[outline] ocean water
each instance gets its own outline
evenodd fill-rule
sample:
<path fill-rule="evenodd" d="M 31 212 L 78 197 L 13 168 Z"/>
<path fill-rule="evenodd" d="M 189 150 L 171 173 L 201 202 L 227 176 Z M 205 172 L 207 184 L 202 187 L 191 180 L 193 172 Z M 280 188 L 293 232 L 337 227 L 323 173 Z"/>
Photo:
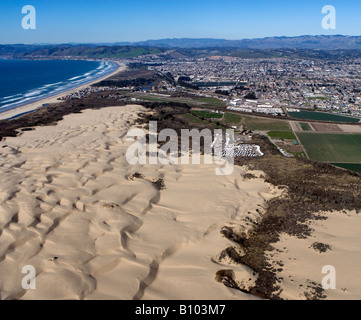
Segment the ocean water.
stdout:
<path fill-rule="evenodd" d="M 102 77 L 116 70 L 117 66 L 115 63 L 105 61 L 59 60 L 35 61 L 37 60 L 0 60 L 0 113 L 52 96 L 90 82 Z"/>

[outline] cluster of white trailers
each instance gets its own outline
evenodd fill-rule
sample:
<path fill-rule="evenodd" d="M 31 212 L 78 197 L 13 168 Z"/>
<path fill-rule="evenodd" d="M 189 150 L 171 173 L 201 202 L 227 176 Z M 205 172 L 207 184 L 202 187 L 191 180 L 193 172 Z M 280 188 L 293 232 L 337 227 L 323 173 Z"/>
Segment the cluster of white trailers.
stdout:
<path fill-rule="evenodd" d="M 240 144 L 242 145 L 234 146 L 230 145 L 225 147 L 223 150 L 222 155 L 224 157 L 260 157 L 264 156 L 259 145 L 251 144 Z"/>
<path fill-rule="evenodd" d="M 222 135 L 217 134 L 211 146 L 215 151 L 216 156 L 228 157 L 261 157 L 265 155 L 261 150 L 260 146 L 256 144 L 247 144 L 241 143 L 237 145 L 235 144 L 234 137 L 231 137 L 227 132 L 226 137 L 226 141 L 223 147 L 223 139 Z"/>

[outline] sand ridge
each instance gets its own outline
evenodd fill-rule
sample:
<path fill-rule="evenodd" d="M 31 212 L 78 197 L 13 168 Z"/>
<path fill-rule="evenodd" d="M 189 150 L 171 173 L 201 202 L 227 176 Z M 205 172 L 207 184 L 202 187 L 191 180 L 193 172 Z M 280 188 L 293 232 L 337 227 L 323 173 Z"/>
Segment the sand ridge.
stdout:
<path fill-rule="evenodd" d="M 276 250 L 267 253 L 269 260 L 275 262 L 274 266 L 279 269 L 279 262 L 282 266 L 282 271 L 278 273 L 278 277 L 282 280 L 280 284 L 281 290 L 280 298 L 285 299 L 301 300 L 317 298 L 318 299 L 341 300 L 347 300 L 360 299 L 361 295 L 359 283 L 361 258 L 360 251 L 359 242 L 361 223 L 361 216 L 354 211 L 336 211 L 332 212 L 320 212 L 319 214 L 327 219 L 312 222 L 312 236 L 302 239 L 283 234 L 278 243 L 274 244 Z M 322 269 L 326 266 L 332 266 L 335 270 L 335 282 L 336 288 L 323 288 L 322 285 L 323 278 L 331 274 L 330 272 L 322 273 Z"/>
<path fill-rule="evenodd" d="M 84 111 L 80 114 L 67 115 L 55 126 L 38 127 L 35 131 L 24 132 L 20 137 L 8 138 L 0 143 L 0 294 L 3 299 L 256 299 L 238 290 L 228 288 L 214 279 L 219 270 L 231 268 L 237 275 L 237 279 L 249 279 L 251 271 L 241 265 L 231 265 L 217 257 L 224 249 L 233 244 L 219 232 L 225 225 L 252 227 L 265 209 L 265 201 L 281 194 L 281 190 L 265 182 L 261 172 L 253 172 L 254 179 L 243 178 L 248 171 L 246 167 L 237 167 L 231 176 L 216 176 L 214 165 L 131 165 L 127 163 L 125 154 L 130 142 L 125 141 L 127 131 L 144 108 L 139 106 L 126 106 Z M 24 290 L 21 286 L 22 275 L 21 270 L 24 265 L 33 265 L 37 271 L 36 290 Z M 164 189 L 156 183 L 160 180 L 164 182 Z"/>

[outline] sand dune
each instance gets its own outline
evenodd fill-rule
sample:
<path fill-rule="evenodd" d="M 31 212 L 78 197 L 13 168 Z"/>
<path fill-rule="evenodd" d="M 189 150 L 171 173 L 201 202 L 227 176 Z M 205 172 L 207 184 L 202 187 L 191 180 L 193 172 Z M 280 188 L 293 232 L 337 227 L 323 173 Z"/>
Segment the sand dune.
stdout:
<path fill-rule="evenodd" d="M 216 257 L 232 243 L 221 235 L 220 230 L 226 225 L 252 227 L 250 221 L 259 219 L 266 200 L 280 195 L 282 191 L 264 182 L 260 172 L 254 172 L 255 179 L 245 179 L 246 168 L 237 167 L 231 176 L 216 176 L 214 165 L 129 165 L 126 160 L 125 153 L 130 143 L 125 141 L 126 133 L 142 108 L 138 106 L 104 108 L 100 110 L 87 110 L 81 114 L 69 115 L 55 126 L 41 127 L 15 138 L 8 138 L 0 144 L 1 157 L 0 162 L 0 291 L 2 299 L 252 299 L 255 298 L 236 290 L 228 288 L 214 279 L 219 270 L 232 268 L 239 278 L 249 279 L 251 272 L 241 265 L 230 265 Z M 33 265 L 37 270 L 36 290 L 24 290 L 20 284 L 24 275 L 21 271 L 24 265 Z M 159 188 L 155 182 L 163 178 L 164 188 Z"/>
<path fill-rule="evenodd" d="M 313 222 L 312 227 L 313 231 L 311 237 L 304 239 L 300 239 L 283 234 L 279 242 L 275 245 L 276 251 L 272 251 L 272 255 L 271 259 L 282 263 L 282 272 L 279 273 L 279 277 L 283 279 L 281 285 L 282 292 L 280 296 L 284 299 L 303 299 L 317 297 L 321 299 L 344 300 L 357 299 L 361 299 L 360 280 L 361 250 L 359 245 L 360 241 L 361 220 L 361 216 L 355 212 L 322 212 L 322 216 L 328 219 Z M 334 267 L 335 273 L 335 289 L 330 288 L 323 291 L 318 295 L 315 289 L 322 288 L 322 279 L 330 274 L 330 272 L 322 273 L 322 269 L 326 266 L 330 266 Z"/>

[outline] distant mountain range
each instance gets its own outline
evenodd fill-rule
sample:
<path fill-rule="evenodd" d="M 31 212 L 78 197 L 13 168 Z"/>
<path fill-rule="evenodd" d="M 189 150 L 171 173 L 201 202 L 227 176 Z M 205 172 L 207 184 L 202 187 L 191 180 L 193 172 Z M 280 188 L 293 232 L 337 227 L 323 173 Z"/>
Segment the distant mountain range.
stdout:
<path fill-rule="evenodd" d="M 320 35 L 314 36 L 304 35 L 306 36 L 288 37 L 271 37 L 255 39 L 232 40 L 204 38 L 199 39 L 181 38 L 173 39 L 151 40 L 131 43 L 127 42 L 122 42 L 114 43 L 114 45 L 121 45 L 144 46 L 168 48 L 201 48 L 224 47 L 229 47 L 247 49 L 306 49 L 329 50 L 345 49 L 346 50 L 361 49 L 361 36 L 326 35 Z"/>
<path fill-rule="evenodd" d="M 361 58 L 361 36 L 325 35 L 317 36 L 281 37 L 273 37 L 258 39 L 228 40 L 222 39 L 190 39 L 186 38 L 176 39 L 151 40 L 131 43 L 127 42 L 88 44 L 69 43 L 65 44 L 27 44 L 0 45 L 0 57 L 5 58 L 32 59 L 67 57 L 108 58 L 129 58 L 152 54 L 160 55 L 165 59 L 173 59 L 181 57 L 203 57 L 213 55 L 223 55 L 247 58 L 284 57 L 314 59 L 334 59 Z"/>
<path fill-rule="evenodd" d="M 113 45 L 101 46 L 92 44 L 86 45 L 67 44 L 53 45 L 24 45 L 20 44 L 18 45 L 0 45 L 0 57 L 23 59 L 32 59 L 40 57 L 50 57 L 54 58 L 61 57 L 76 57 L 99 58 L 130 58 L 150 54 L 157 54 L 161 53 L 166 49 L 160 50 L 161 49 L 145 46 L 144 47 L 138 46 L 117 46 Z"/>
<path fill-rule="evenodd" d="M 136 42 L 95 43 L 73 43 L 61 44 L 61 46 L 81 46 L 85 47 L 108 46 L 154 47 L 167 49 L 174 48 L 188 49 L 215 48 L 230 48 L 253 49 L 304 49 L 327 50 L 336 50 L 340 49 L 349 50 L 361 49 L 361 36 L 327 35 L 315 35 L 317 36 L 303 35 L 305 36 L 287 37 L 271 37 L 251 39 L 233 40 L 206 38 L 201 38 L 197 39 L 191 38 L 181 38 L 169 39 L 151 40 Z M 35 48 L 38 47 L 49 47 L 60 46 L 60 44 L 34 44 L 25 46 Z M 10 45 L 20 47 L 26 45 Z"/>

